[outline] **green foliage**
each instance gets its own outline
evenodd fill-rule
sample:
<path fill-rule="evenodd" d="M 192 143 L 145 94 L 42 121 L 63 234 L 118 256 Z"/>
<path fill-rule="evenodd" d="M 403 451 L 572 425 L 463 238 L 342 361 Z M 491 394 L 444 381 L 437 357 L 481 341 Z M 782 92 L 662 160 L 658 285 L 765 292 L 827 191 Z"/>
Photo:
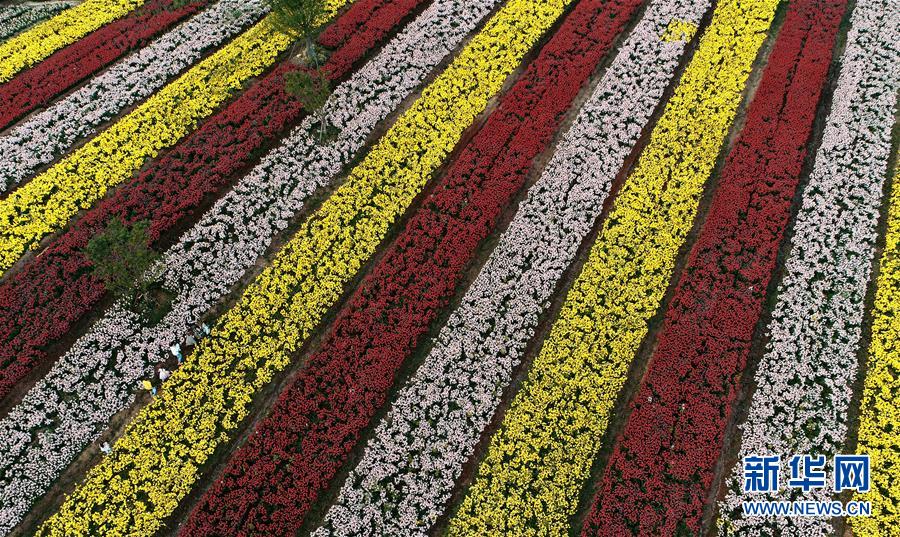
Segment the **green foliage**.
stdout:
<path fill-rule="evenodd" d="M 297 98 L 306 110 L 312 113 L 319 112 L 320 138 L 324 140 L 327 133 L 322 108 L 326 102 L 331 90 L 329 81 L 320 66 L 322 52 L 315 44 L 314 36 L 317 30 L 317 24 L 324 16 L 325 12 L 323 0 L 267 0 L 272 15 L 273 27 L 295 40 L 303 41 L 306 68 L 286 74 L 284 78 L 286 91 Z"/>
<path fill-rule="evenodd" d="M 285 88 L 288 93 L 297 97 L 305 109 L 312 112 L 319 110 L 325 103 L 330 93 L 330 83 L 321 70 L 311 71 L 301 69 L 285 74 Z"/>
<path fill-rule="evenodd" d="M 314 68 L 318 68 L 318 66 L 323 65 L 327 61 L 329 54 L 328 50 L 320 46 L 311 40 L 311 44 L 305 48 L 302 58 L 297 58 L 304 65 Z"/>
<path fill-rule="evenodd" d="M 316 30 L 318 21 L 324 14 L 324 5 L 322 0 L 268 0 L 273 19 L 273 26 L 279 31 L 297 40 L 303 40 L 307 42 L 307 49 L 311 42 L 311 37 Z"/>
<path fill-rule="evenodd" d="M 131 306 L 144 310 L 153 308 L 154 290 L 160 286 L 153 280 L 144 276 L 158 258 L 158 254 L 148 247 L 148 221 L 138 222 L 131 226 L 127 226 L 117 219 L 113 219 L 104 231 L 90 240 L 84 252 L 93 264 L 93 273 L 102 280 L 106 289 L 115 296 L 130 298 Z"/>

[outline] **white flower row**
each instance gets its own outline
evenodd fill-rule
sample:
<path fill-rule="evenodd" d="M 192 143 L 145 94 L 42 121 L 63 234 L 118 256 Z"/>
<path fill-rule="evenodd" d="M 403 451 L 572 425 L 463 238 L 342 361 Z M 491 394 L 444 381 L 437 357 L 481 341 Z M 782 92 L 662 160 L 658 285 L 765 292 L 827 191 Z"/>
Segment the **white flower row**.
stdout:
<path fill-rule="evenodd" d="M 27 11 L 27 6 L 17 5 L 10 6 L 0 6 L 0 24 L 5 24 L 14 20 Z"/>
<path fill-rule="evenodd" d="M 0 139 L 0 192 L 6 191 L 19 182 L 35 174 L 40 167 L 49 163 L 66 152 L 80 139 L 94 135 L 98 127 L 116 116 L 128 107 L 137 103 L 154 93 L 171 79 L 202 57 L 205 52 L 220 45 L 263 16 L 267 10 L 262 0 L 221 0 L 212 6 L 176 27 L 140 50 L 133 53 L 87 84 L 45 110 L 27 119 Z"/>
<path fill-rule="evenodd" d="M 52 2 L 45 5 L 17 5 L 0 7 L 0 40 L 5 40 L 15 35 L 36 23 L 52 16 L 66 8 L 73 6 L 76 2 Z"/>
<path fill-rule="evenodd" d="M 540 179 L 534 185 L 470 289 L 442 329 L 430 354 L 396 399 L 366 447 L 359 465 L 352 470 L 316 535 L 418 535 L 426 533 L 446 507 L 452 489 L 494 411 L 564 271 L 571 264 L 579 246 L 599 216 L 611 184 L 673 78 L 686 44 L 682 41 L 666 42 L 660 39 L 671 20 L 698 22 L 709 5 L 709 1 L 677 0 L 653 0 L 563 139 Z"/>
<path fill-rule="evenodd" d="M 152 327 L 116 303 L 26 396 L 0 424 L 0 437 L 8 443 L 0 453 L 0 534 L 7 532 L 78 454 L 101 434 L 111 416 L 131 403 L 140 380 L 152 375 L 153 368 L 175 343 L 184 341 L 187 335 L 265 251 L 273 235 L 284 229 L 316 189 L 328 185 L 342 168 L 360 153 L 377 123 L 385 119 L 463 40 L 500 0 L 437 0 L 356 74 L 334 90 L 323 110 L 328 124 L 340 131 L 332 141 L 318 142 L 317 116 L 309 116 L 282 145 L 271 152 L 165 254 L 160 266 L 167 289 L 175 294 L 172 311 Z"/>
<path fill-rule="evenodd" d="M 805 187 L 776 304 L 768 330 L 771 335 L 754 380 L 756 386 L 746 423 L 741 426 L 740 460 L 747 454 L 781 455 L 784 460 L 795 454 L 825 455 L 828 462 L 845 444 L 848 428 L 847 417 L 857 370 L 857 351 L 860 341 L 865 299 L 876 242 L 878 222 L 900 81 L 900 24 L 900 5 L 894 0 L 862 0 L 856 3 L 830 112 L 809 182 Z M 738 464 L 730 476 L 728 497 L 720 504 L 722 535 L 730 528 L 740 534 L 833 535 L 833 529 L 828 518 L 799 517 L 787 518 L 742 518 L 741 503 L 752 497 L 742 493 L 742 465 Z M 831 500 L 831 484 L 806 494 L 786 486 L 791 473 L 784 461 L 778 494 L 752 494 L 753 500 Z"/>

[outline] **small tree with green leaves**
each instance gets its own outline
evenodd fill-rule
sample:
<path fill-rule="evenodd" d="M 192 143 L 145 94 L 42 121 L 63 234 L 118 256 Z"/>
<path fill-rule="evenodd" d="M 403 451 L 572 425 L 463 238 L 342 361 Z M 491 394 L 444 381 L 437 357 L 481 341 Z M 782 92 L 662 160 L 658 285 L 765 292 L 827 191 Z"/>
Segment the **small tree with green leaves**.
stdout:
<path fill-rule="evenodd" d="M 320 111 L 326 102 L 330 92 L 328 81 L 321 72 L 313 73 L 302 69 L 285 74 L 286 91 L 297 98 L 308 111 L 312 112 L 316 112 Z"/>
<path fill-rule="evenodd" d="M 127 226 L 118 219 L 113 219 L 104 231 L 90 240 L 84 252 L 93 264 L 93 273 L 102 280 L 106 289 L 114 296 L 128 298 L 133 309 L 144 310 L 154 307 L 151 292 L 156 283 L 154 279 L 145 276 L 159 256 L 157 252 L 148 247 L 148 221 L 143 221 Z"/>
<path fill-rule="evenodd" d="M 322 0 L 267 0 L 272 15 L 271 19 L 274 28 L 295 40 L 303 42 L 307 59 L 318 67 L 318 57 L 315 47 L 315 37 L 318 22 L 324 15 L 324 5 Z"/>
<path fill-rule="evenodd" d="M 317 24 L 325 14 L 323 0 L 268 0 L 273 27 L 304 46 L 305 62 L 309 68 L 287 73 L 285 77 L 285 88 L 288 93 L 298 98 L 303 106 L 311 112 L 320 112 L 319 122 L 322 128 L 321 135 L 325 135 L 325 121 L 321 111 L 331 91 L 330 84 L 320 65 L 320 53 L 315 44 L 315 36 L 318 28 Z"/>

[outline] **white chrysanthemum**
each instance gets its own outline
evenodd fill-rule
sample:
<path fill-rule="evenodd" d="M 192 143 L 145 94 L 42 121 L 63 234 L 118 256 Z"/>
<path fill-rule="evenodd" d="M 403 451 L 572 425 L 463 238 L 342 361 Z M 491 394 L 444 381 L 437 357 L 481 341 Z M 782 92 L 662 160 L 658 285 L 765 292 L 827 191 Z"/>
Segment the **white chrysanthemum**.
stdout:
<path fill-rule="evenodd" d="M 741 427 L 741 458 L 750 453 L 780 455 L 784 458 L 806 453 L 827 455 L 828 463 L 846 442 L 848 412 L 857 370 L 857 351 L 861 334 L 865 298 L 875 247 L 878 221 L 900 79 L 900 28 L 897 24 L 900 7 L 894 0 L 865 0 L 856 3 L 829 116 L 793 232 L 791 247 L 769 329 L 770 339 L 753 383 L 757 385 L 746 422 Z M 728 497 L 719 505 L 722 518 L 730 519 L 731 531 L 743 535 L 778 534 L 804 536 L 821 536 L 834 534 L 830 519 L 809 517 L 743 518 L 740 470 L 730 475 Z M 806 493 L 787 487 L 788 470 L 783 468 L 780 493 L 754 496 L 753 500 L 832 500 L 831 486 Z M 726 534 L 725 524 L 720 524 L 722 535 Z"/>
<path fill-rule="evenodd" d="M 154 93 L 171 79 L 202 57 L 204 53 L 224 43 L 246 27 L 260 19 L 268 11 L 261 0 L 222 0 L 160 37 L 150 44 L 126 57 L 76 91 L 46 109 L 22 122 L 0 139 L 0 192 L 10 189 L 19 182 L 35 174 L 38 169 L 64 154 L 79 140 L 94 135 L 97 128 L 115 117 L 128 107 L 143 100 Z"/>
<path fill-rule="evenodd" d="M 272 151 L 167 252 L 161 262 L 166 287 L 175 293 L 172 311 L 154 327 L 143 326 L 142 320 L 117 303 L 106 313 L 0 423 L 0 438 L 10 438 L 10 446 L 0 454 L 0 534 L 8 531 L 86 445 L 99 437 L 112 415 L 132 403 L 139 379 L 150 377 L 154 365 L 167 355 L 169 347 L 194 328 L 267 248 L 272 237 L 298 212 L 315 190 L 331 183 L 337 173 L 358 154 L 375 127 L 423 82 L 425 78 L 486 17 L 499 0 L 437 0 L 386 45 L 381 52 L 333 92 L 323 110 L 328 122 L 341 131 L 332 142 L 317 143 L 316 117 L 308 117 L 280 146 Z"/>
<path fill-rule="evenodd" d="M 349 475 L 317 535 L 416 535 L 425 534 L 443 510 L 457 478 L 491 417 L 560 278 L 599 215 L 610 186 L 673 77 L 686 43 L 661 41 L 660 36 L 673 17 L 697 23 L 710 3 L 682 0 L 654 0 L 632 32 L 560 144 L 550 163 L 521 206 L 482 270 L 439 335 L 432 351 L 398 396 L 364 452 L 361 462 Z"/>

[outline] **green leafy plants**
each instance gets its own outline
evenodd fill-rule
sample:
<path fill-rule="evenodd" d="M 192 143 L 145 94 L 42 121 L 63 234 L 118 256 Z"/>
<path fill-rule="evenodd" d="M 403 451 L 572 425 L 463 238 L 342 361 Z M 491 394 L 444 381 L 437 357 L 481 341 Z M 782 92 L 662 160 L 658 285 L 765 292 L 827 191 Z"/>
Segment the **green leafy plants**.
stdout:
<path fill-rule="evenodd" d="M 120 219 L 112 219 L 105 230 L 90 240 L 85 248 L 85 252 L 93 267 L 93 272 L 104 284 L 108 292 L 128 301 L 133 310 L 155 317 L 160 315 L 168 302 L 168 295 L 156 279 L 147 275 L 160 255 L 149 247 L 148 228 L 150 223 L 145 220 L 127 226 Z"/>

